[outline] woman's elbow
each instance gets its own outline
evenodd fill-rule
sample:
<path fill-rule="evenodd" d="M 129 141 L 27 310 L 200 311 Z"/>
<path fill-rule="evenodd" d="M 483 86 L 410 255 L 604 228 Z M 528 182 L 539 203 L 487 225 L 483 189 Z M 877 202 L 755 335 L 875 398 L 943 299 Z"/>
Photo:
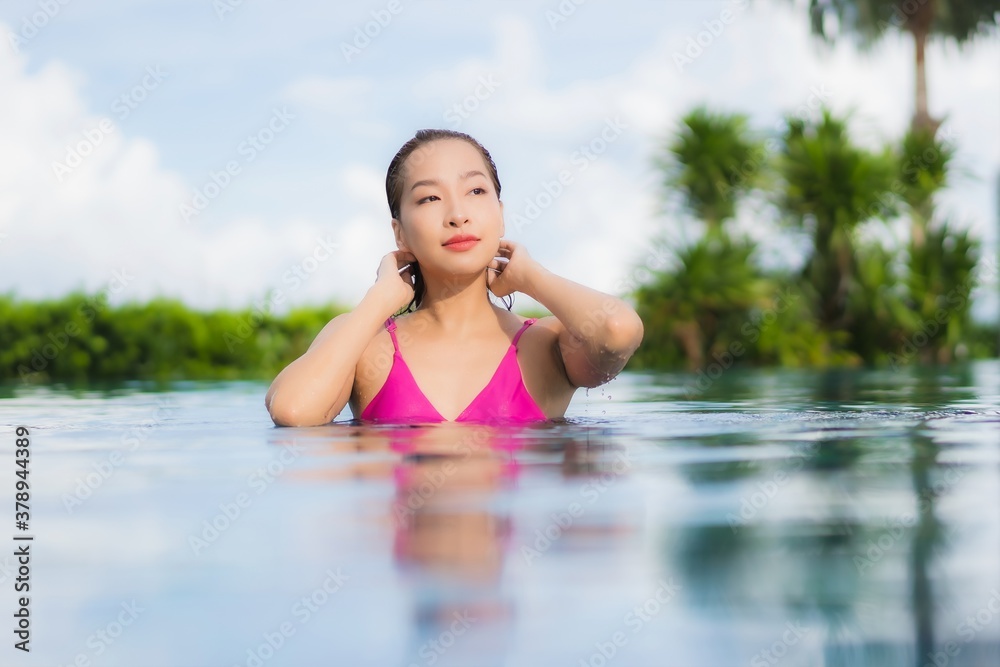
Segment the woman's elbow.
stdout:
<path fill-rule="evenodd" d="M 644 334 L 644 328 L 641 318 L 631 309 L 608 319 L 606 323 L 607 329 L 605 340 L 605 348 L 616 356 L 630 357 L 640 345 Z"/>
<path fill-rule="evenodd" d="M 321 425 L 329 421 L 303 410 L 297 405 L 284 403 L 275 396 L 271 396 L 265 402 L 269 415 L 276 426 L 285 426 L 289 427 L 304 426 L 312 426 Z"/>

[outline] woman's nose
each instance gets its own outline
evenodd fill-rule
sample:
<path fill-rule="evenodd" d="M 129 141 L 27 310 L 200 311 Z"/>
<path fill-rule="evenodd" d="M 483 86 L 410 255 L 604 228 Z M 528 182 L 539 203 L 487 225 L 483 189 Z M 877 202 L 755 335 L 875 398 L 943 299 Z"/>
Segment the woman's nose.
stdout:
<path fill-rule="evenodd" d="M 468 218 L 463 206 L 457 203 L 451 205 L 449 210 L 448 219 L 449 224 L 456 226 L 461 225 L 467 222 Z"/>

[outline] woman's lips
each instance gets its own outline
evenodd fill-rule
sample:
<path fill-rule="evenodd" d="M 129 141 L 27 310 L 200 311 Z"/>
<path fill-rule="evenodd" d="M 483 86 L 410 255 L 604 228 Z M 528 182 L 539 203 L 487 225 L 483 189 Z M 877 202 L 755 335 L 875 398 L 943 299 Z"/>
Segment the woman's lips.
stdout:
<path fill-rule="evenodd" d="M 454 251 L 464 251 L 472 248 L 479 242 L 478 239 L 468 239 L 460 241 L 443 245 L 443 248 Z"/>

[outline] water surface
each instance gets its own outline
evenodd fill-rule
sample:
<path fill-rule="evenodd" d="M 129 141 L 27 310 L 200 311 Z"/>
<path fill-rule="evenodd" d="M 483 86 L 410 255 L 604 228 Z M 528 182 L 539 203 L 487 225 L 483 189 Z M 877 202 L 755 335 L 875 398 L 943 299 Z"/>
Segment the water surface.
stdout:
<path fill-rule="evenodd" d="M 602 389 L 578 392 L 563 422 L 517 429 L 455 424 L 418 427 L 361 426 L 345 412 L 336 424 L 314 428 L 274 428 L 262 406 L 264 383 L 182 384 L 164 390 L 140 385 L 78 389 L 7 386 L 0 389 L 0 495 L 9 509 L 14 503 L 13 426 L 31 428 L 31 654 L 12 649 L 15 564 L 12 547 L 0 550 L 0 608 L 7 619 L 2 665 L 226 666 L 395 665 L 693 666 L 776 665 L 998 665 L 1000 657 L 1000 361 L 938 369 L 889 371 L 728 371 L 716 379 L 680 374 L 624 374 Z"/>

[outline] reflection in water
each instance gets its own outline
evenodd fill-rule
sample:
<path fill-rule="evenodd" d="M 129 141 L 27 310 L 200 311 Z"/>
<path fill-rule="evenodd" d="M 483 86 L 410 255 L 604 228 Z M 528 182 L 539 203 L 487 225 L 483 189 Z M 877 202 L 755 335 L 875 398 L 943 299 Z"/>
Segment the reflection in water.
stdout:
<path fill-rule="evenodd" d="M 806 439 L 782 438 L 786 457 L 700 463 L 682 468 L 686 478 L 701 487 L 735 485 L 743 490 L 725 522 L 696 521 L 664 536 L 665 557 L 679 561 L 696 605 L 722 619 L 751 613 L 808 622 L 822 633 L 822 651 L 812 654 L 798 647 L 780 645 L 780 652 L 808 664 L 857 665 L 925 665 L 941 659 L 936 610 L 949 603 L 935 591 L 934 563 L 951 554 L 945 526 L 934 511 L 942 496 L 955 492 L 965 466 L 939 461 L 941 446 L 921 430 L 931 420 L 962 413 L 944 406 L 976 401 L 968 373 L 958 369 L 951 377 L 914 370 L 914 382 L 900 385 L 897 378 L 837 370 L 822 374 L 813 386 L 815 406 L 825 409 L 857 408 L 863 395 L 892 396 L 892 402 L 936 408 L 926 421 L 891 425 L 901 415 L 888 410 L 867 430 L 854 421 L 820 419 L 804 432 L 798 422 L 795 435 Z M 948 664 L 986 664 L 997 655 L 997 642 L 987 641 L 964 647 L 965 656 L 947 655 Z M 741 446 L 754 436 L 742 431 L 689 438 L 689 444 L 709 448 Z M 909 616 L 912 635 L 900 635 L 901 625 L 895 621 L 899 612 Z M 907 595 L 894 583 L 904 572 L 910 587 Z M 910 474 L 906 490 L 900 464 L 907 464 Z M 943 634 L 947 640 L 955 639 L 954 622 Z M 765 432 L 764 439 L 773 444 L 774 432 Z M 789 502 L 799 505 L 789 513 Z M 723 394 L 727 387 L 713 388 Z"/>
<path fill-rule="evenodd" d="M 41 425 L 33 442 L 39 465 L 31 503 L 40 527 L 39 601 L 60 600 L 38 605 L 38 627 L 59 628 L 64 638 L 40 640 L 24 666 L 72 664 L 95 629 L 105 627 L 122 602 L 134 599 L 150 611 L 99 657 L 102 665 L 131 667 L 157 654 L 163 664 L 216 664 L 270 667 L 325 665 L 674 667 L 838 665 L 983 667 L 1000 664 L 1000 450 L 1000 362 L 934 370 L 805 372 L 729 370 L 692 401 L 683 374 L 620 376 L 611 402 L 559 424 L 505 429 L 459 424 L 396 428 L 343 422 L 312 429 L 273 429 L 260 407 L 261 387 L 238 385 L 170 392 L 171 418 L 151 429 L 83 506 L 67 514 L 61 498 L 124 446 L 123 435 L 141 427 L 165 397 L 134 392 L 96 398 L 27 390 L 7 404 L 12 421 Z M 342 571 L 347 581 L 305 622 L 290 610 L 333 572 Z M 218 529 L 209 546 L 193 553 L 188 540 L 211 520 Z M 276 651 L 267 638 L 287 620 L 294 631 Z M 238 516 L 219 514 L 246 495 Z"/>
<path fill-rule="evenodd" d="M 949 590 L 939 591 L 936 565 L 958 555 L 937 504 L 963 489 L 966 465 L 943 460 L 935 422 L 964 414 L 953 406 L 978 400 L 968 374 L 958 370 L 944 378 L 916 372 L 906 384 L 891 375 L 837 371 L 816 374 L 795 391 L 812 409 L 783 426 L 780 416 L 756 428 L 749 422 L 731 428 L 713 416 L 713 428 L 671 437 L 660 430 L 632 436 L 605 423 L 503 428 L 457 424 L 376 428 L 341 425 L 330 445 L 342 449 L 346 429 L 353 452 L 383 454 L 380 460 L 361 457 L 338 474 L 392 479 L 393 493 L 385 510 L 392 527 L 392 555 L 401 583 L 410 596 L 411 620 L 403 664 L 514 664 L 525 579 L 517 573 L 541 558 L 568 560 L 595 548 L 606 554 L 634 552 L 637 513 L 620 513 L 605 505 L 598 514 L 574 522 L 567 511 L 587 488 L 638 472 L 654 475 L 659 491 L 672 489 L 668 512 L 642 530 L 657 538 L 659 562 L 645 576 L 677 572 L 687 609 L 727 633 L 753 619 L 757 629 L 733 635 L 702 664 L 796 664 L 924 666 L 954 634 L 956 613 L 962 611 Z M 557 478 L 574 491 L 565 500 L 543 502 L 544 509 L 511 511 L 512 502 L 533 492 L 530 480 Z M 569 664 L 588 664 L 624 625 L 611 614 L 596 643 L 583 641 Z M 965 654 L 949 665 L 976 664 L 996 643 L 989 638 L 961 646 Z M 709 389 L 747 399 L 755 391 L 738 375 Z M 657 470 L 654 453 L 687 452 L 674 462 Z M 789 392 L 787 383 L 762 384 L 756 400 L 766 405 L 768 388 Z M 660 618 L 659 633 L 680 632 L 676 623 Z M 638 661 L 621 658 L 620 664 L 675 664 Z M 620 596 L 633 606 L 643 598 Z M 634 471 L 634 460 L 645 458 L 644 466 Z M 718 407 L 708 400 L 702 407 L 711 412 Z M 622 456 L 629 460 L 621 470 L 615 467 Z"/>
<path fill-rule="evenodd" d="M 356 462 L 343 467 L 325 468 L 318 474 L 325 479 L 351 478 L 392 479 L 394 491 L 388 512 L 393 531 L 392 554 L 403 585 L 412 594 L 412 635 L 402 665 L 506 664 L 516 619 L 515 598 L 505 593 L 502 583 L 506 559 L 521 558 L 525 548 L 531 553 L 531 544 L 513 543 L 514 521 L 502 503 L 502 495 L 517 491 L 524 456 L 537 456 L 534 467 L 557 470 L 566 479 L 594 477 L 600 485 L 601 475 L 621 475 L 625 470 L 608 458 L 608 447 L 605 427 L 573 425 L 496 426 L 454 423 L 431 425 L 383 426 L 341 426 L 329 445 L 338 451 L 388 455 L 381 461 Z M 603 539 L 623 534 L 619 525 L 592 522 L 560 527 L 558 537 Z"/>
<path fill-rule="evenodd" d="M 395 525 L 393 553 L 396 564 L 409 578 L 408 584 L 414 595 L 414 617 L 410 664 L 463 664 L 463 655 L 495 656 L 496 664 L 502 664 L 514 620 L 515 606 L 500 592 L 499 581 L 511 528 L 511 517 L 490 507 L 496 492 L 514 483 L 518 466 L 512 450 L 517 443 L 488 427 L 457 425 L 451 428 L 387 429 L 391 450 L 402 455 L 394 470 L 395 496 L 391 507 Z"/>

